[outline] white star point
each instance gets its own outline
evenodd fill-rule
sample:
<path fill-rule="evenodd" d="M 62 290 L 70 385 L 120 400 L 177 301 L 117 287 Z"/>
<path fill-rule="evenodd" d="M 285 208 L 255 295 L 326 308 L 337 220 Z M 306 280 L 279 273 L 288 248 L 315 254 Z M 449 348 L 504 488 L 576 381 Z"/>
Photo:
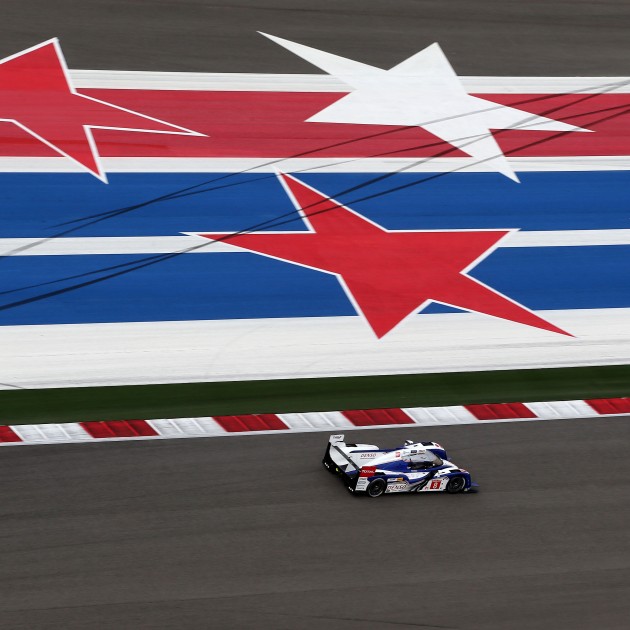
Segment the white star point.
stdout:
<path fill-rule="evenodd" d="M 349 94 L 309 118 L 306 122 L 323 123 L 366 124 L 389 126 L 414 126 L 422 128 L 472 157 L 480 164 L 515 181 L 519 180 L 492 134 L 492 130 L 509 129 L 564 132 L 589 130 L 469 95 L 438 43 L 434 43 L 388 70 L 371 66 L 271 35 L 260 33 L 266 37 L 347 84 L 353 89 Z"/>

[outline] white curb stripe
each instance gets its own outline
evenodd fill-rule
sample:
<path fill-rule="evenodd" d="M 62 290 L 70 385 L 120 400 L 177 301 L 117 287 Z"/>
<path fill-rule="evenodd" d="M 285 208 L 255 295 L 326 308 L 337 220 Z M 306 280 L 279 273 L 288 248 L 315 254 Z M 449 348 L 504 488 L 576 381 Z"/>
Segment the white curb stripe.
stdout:
<path fill-rule="evenodd" d="M 450 406 L 448 407 L 407 408 L 402 409 L 418 424 L 424 426 L 474 423 L 478 421 L 464 406 Z"/>
<path fill-rule="evenodd" d="M 300 413 L 278 414 L 278 416 L 290 429 L 295 431 L 306 430 L 320 430 L 324 431 L 329 429 L 344 428 L 356 428 L 341 412 L 316 412 L 314 413 Z"/>
<path fill-rule="evenodd" d="M 169 419 L 149 420 L 147 422 L 160 436 L 173 438 L 182 437 L 214 436 L 225 432 L 223 428 L 211 417 L 200 417 L 196 418 Z"/>
<path fill-rule="evenodd" d="M 527 407 L 533 411 L 538 418 L 545 419 L 576 418 L 592 416 L 594 410 L 584 400 L 577 400 L 573 401 L 544 402 L 532 403 L 526 403 Z"/>
<path fill-rule="evenodd" d="M 63 443 L 92 440 L 92 438 L 79 423 L 64 423 L 60 424 L 44 424 L 22 425 L 13 426 L 12 429 L 21 438 L 23 442 L 32 443 Z"/>

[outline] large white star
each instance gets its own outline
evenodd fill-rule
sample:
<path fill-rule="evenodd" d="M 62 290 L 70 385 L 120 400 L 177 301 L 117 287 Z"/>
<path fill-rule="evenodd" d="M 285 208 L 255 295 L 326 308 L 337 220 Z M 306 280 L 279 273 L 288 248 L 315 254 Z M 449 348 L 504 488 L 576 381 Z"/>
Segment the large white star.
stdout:
<path fill-rule="evenodd" d="M 267 34 L 261 34 L 352 87 L 352 92 L 308 119 L 313 122 L 411 126 L 418 126 L 461 150 L 487 166 L 488 170 L 497 171 L 515 181 L 519 181 L 493 136 L 490 129 L 518 129 L 552 131 L 589 131 L 581 128 L 469 95 L 438 44 L 433 44 L 389 70 L 384 70 Z"/>

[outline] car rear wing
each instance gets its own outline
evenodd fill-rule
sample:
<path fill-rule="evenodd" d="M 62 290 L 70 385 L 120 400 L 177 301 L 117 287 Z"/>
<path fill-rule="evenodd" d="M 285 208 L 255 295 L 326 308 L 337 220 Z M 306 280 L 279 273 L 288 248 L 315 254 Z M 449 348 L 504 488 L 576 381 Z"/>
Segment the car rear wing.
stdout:
<path fill-rule="evenodd" d="M 325 466 L 332 470 L 343 474 L 356 472 L 360 469 L 360 465 L 353 460 L 350 455 L 342 450 L 345 445 L 343 434 L 330 435 L 323 462 Z"/>
<path fill-rule="evenodd" d="M 345 481 L 350 489 L 354 491 L 365 490 L 370 479 L 375 473 L 377 468 L 359 462 L 343 449 L 346 445 L 344 441 L 344 435 L 340 434 L 330 436 L 323 461 L 324 466 L 333 472 L 340 475 Z"/>

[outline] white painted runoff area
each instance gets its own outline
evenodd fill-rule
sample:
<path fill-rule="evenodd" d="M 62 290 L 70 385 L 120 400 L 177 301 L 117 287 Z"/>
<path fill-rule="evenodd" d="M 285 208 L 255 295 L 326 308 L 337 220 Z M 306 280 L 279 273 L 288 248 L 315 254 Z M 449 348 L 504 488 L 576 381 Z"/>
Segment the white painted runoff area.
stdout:
<path fill-rule="evenodd" d="M 379 340 L 359 316 L 313 318 L 121 323 L 0 327 L 2 358 L 0 365 L 0 388 L 38 388 L 293 378 L 539 368 L 627 364 L 630 344 L 630 309 L 541 311 L 545 319 L 575 334 L 572 338 L 473 313 L 430 314 L 410 317 L 391 334 Z"/>

